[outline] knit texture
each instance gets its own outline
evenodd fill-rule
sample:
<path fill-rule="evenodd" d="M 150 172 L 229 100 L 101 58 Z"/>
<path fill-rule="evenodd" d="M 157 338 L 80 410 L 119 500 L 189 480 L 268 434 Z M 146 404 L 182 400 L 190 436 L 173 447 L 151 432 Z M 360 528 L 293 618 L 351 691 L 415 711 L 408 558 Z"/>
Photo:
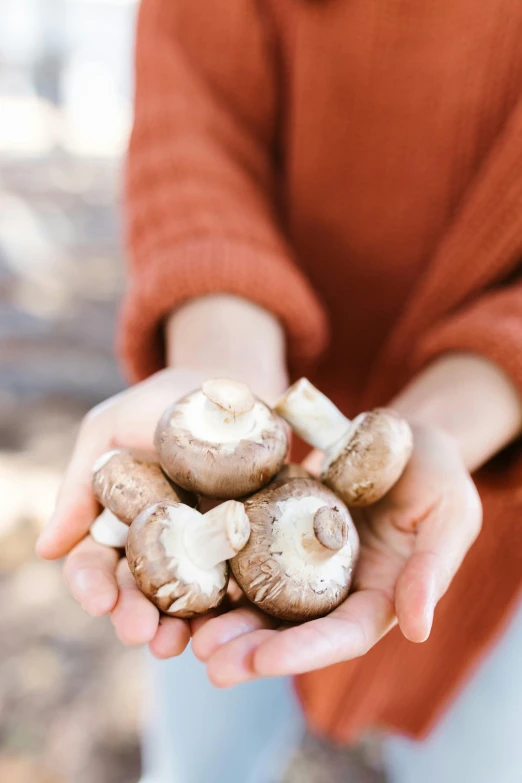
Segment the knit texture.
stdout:
<path fill-rule="evenodd" d="M 274 46 L 253 3 L 235 0 L 221 5 L 204 0 L 200 3 L 145 0 L 141 8 L 136 54 L 136 88 L 135 119 L 127 170 L 128 218 L 131 271 L 130 290 L 124 304 L 121 348 L 133 379 L 143 378 L 162 367 L 161 320 L 182 302 L 204 294 L 224 292 L 246 297 L 276 314 L 284 324 L 288 337 L 291 362 L 300 369 L 320 353 L 326 342 L 326 317 L 315 293 L 295 263 L 281 229 L 276 208 L 276 174 L 274 166 L 278 87 L 274 71 Z"/>
<path fill-rule="evenodd" d="M 122 309 L 119 348 L 131 379 L 141 379 L 163 366 L 162 320 L 189 298 L 223 291 L 245 297 L 274 312 L 285 328 L 292 372 L 306 371 L 350 416 L 367 406 L 386 403 L 417 370 L 443 352 L 464 350 L 482 353 L 504 368 L 522 391 L 522 45 L 522 4 L 517 0 L 427 0 L 423 2 L 363 0 L 142 0 L 138 25 L 135 120 L 127 169 L 129 287 Z M 417 737 L 427 732 L 504 626 L 522 585 L 522 454 L 517 443 L 485 467 L 476 478 L 485 508 L 485 527 L 437 611 L 432 635 L 425 645 L 410 645 L 395 629 L 362 659 L 297 678 L 298 690 L 311 727 L 341 742 L 351 741 L 369 726 L 382 725 Z"/>

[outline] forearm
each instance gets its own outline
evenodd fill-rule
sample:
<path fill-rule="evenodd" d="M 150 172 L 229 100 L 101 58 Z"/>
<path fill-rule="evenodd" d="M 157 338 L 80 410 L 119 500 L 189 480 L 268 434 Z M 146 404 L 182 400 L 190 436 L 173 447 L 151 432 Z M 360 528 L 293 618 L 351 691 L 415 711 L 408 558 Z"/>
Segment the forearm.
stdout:
<path fill-rule="evenodd" d="M 169 318 L 165 326 L 166 342 L 166 362 L 168 366 L 175 366 L 203 372 L 208 376 L 228 376 L 249 383 L 257 394 L 271 402 L 282 392 L 287 381 L 285 341 L 284 331 L 277 319 L 267 311 L 243 299 L 229 295 L 215 295 L 192 300 L 175 311 Z"/>
<path fill-rule="evenodd" d="M 456 440 L 466 465 L 470 471 L 477 469 L 517 437 L 522 432 L 522 399 L 517 389 L 504 372 L 490 361 L 478 355 L 469 353 L 454 353 L 442 357 L 422 371 L 391 403 L 392 407 L 412 422 L 440 428 Z"/>

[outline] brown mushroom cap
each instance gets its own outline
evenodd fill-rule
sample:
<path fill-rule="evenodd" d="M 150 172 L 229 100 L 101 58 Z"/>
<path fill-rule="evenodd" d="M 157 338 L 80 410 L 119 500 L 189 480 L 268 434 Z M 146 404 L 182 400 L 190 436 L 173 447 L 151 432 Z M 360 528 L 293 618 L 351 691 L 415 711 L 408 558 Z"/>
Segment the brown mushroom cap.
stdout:
<path fill-rule="evenodd" d="M 117 448 L 102 455 L 94 464 L 92 481 L 94 493 L 99 502 L 108 509 L 121 521 L 128 525 L 146 508 L 161 501 L 182 502 L 194 506 L 197 500 L 175 485 L 163 472 L 156 456 L 151 453 L 129 448 Z"/>
<path fill-rule="evenodd" d="M 226 593 L 229 576 L 227 562 L 222 562 L 210 569 L 201 569 L 190 560 L 185 547 L 185 526 L 196 523 L 201 516 L 198 511 L 178 503 L 159 503 L 143 511 L 130 526 L 126 547 L 127 561 L 140 590 L 165 614 L 183 618 L 190 618 L 206 612 L 220 604 Z"/>
<path fill-rule="evenodd" d="M 245 501 L 245 509 L 250 521 L 251 535 L 247 544 L 230 562 L 231 569 L 237 582 L 249 599 L 267 613 L 287 621 L 301 621 L 320 617 L 330 612 L 345 599 L 349 592 L 359 549 L 358 535 L 347 508 L 331 491 L 315 480 L 297 478 L 285 483 L 275 482 Z"/>
<path fill-rule="evenodd" d="M 362 414 L 354 419 L 349 431 L 327 454 L 327 463 L 320 479 L 337 494 L 348 506 L 359 507 L 366 506 L 376 502 L 386 494 L 400 478 L 412 453 L 413 439 L 411 430 L 407 422 L 391 409 L 380 408 Z"/>
<path fill-rule="evenodd" d="M 313 477 L 309 471 L 300 464 L 294 463 L 286 463 L 273 478 L 273 482 L 280 481 L 285 482 L 299 478 L 305 478 L 312 479 Z"/>
<path fill-rule="evenodd" d="M 160 419 L 155 433 L 155 445 L 163 469 L 175 483 L 184 488 L 210 498 L 226 499 L 246 496 L 266 485 L 282 466 L 288 449 L 286 430 L 283 421 L 262 402 L 254 398 L 247 389 L 252 401 L 251 407 L 244 405 L 236 392 L 228 407 L 218 381 L 204 383 L 203 389 L 192 392 L 168 408 Z M 231 383 L 219 378 L 219 383 Z M 234 387 L 244 385 L 233 382 Z"/>

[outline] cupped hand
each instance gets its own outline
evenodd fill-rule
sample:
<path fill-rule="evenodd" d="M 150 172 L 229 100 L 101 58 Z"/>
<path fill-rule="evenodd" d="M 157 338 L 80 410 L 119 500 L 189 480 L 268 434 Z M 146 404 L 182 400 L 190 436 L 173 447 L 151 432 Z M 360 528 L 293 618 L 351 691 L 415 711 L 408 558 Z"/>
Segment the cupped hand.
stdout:
<path fill-rule="evenodd" d="M 424 642 L 430 634 L 435 606 L 448 588 L 463 559 L 479 532 L 481 525 L 481 504 L 475 487 L 454 440 L 439 430 L 415 426 L 413 455 L 399 482 L 379 503 L 353 514 L 361 540 L 361 554 L 355 577 L 354 591 L 335 611 L 323 618 L 291 627 L 284 627 L 277 621 L 248 604 L 222 615 L 199 619 L 192 623 L 194 653 L 207 664 L 209 677 L 218 686 L 225 687 L 264 676 L 288 675 L 306 672 L 363 655 L 398 622 L 404 636 L 414 642 Z"/>
<path fill-rule="evenodd" d="M 100 509 L 91 489 L 92 466 L 99 455 L 115 447 L 153 448 L 153 437 L 158 420 L 168 405 L 201 385 L 204 380 L 213 377 L 230 377 L 248 384 L 256 394 L 269 403 L 274 402 L 287 386 L 284 331 L 278 320 L 267 311 L 241 298 L 224 294 L 216 294 L 193 299 L 178 308 L 165 319 L 165 343 L 167 363 L 172 366 L 93 409 L 83 422 L 52 518 L 40 538 L 37 548 L 40 557 L 53 560 L 68 555 L 65 567 L 65 579 L 72 593 L 90 615 L 110 614 L 119 638 L 125 643 L 136 645 L 148 643 L 154 655 L 165 658 L 181 653 L 190 639 L 189 623 L 176 618 L 160 617 L 157 608 L 139 592 L 125 560 L 113 549 L 96 544 L 87 534 Z"/>
<path fill-rule="evenodd" d="M 200 385 L 206 378 L 204 374 L 193 370 L 167 369 L 94 408 L 83 421 L 59 495 L 54 513 L 38 542 L 37 552 L 44 559 L 56 559 L 68 555 L 64 570 L 65 580 L 72 594 L 87 612 L 93 616 L 110 615 L 117 634 L 121 641 L 129 645 L 149 644 L 151 650 L 157 657 L 166 658 L 181 653 L 191 638 L 188 622 L 176 618 L 160 617 L 158 610 L 137 588 L 125 558 L 120 559 L 117 550 L 95 543 L 87 534 L 100 509 L 91 488 L 92 465 L 103 452 L 121 446 L 152 450 L 156 424 L 167 405 Z"/>

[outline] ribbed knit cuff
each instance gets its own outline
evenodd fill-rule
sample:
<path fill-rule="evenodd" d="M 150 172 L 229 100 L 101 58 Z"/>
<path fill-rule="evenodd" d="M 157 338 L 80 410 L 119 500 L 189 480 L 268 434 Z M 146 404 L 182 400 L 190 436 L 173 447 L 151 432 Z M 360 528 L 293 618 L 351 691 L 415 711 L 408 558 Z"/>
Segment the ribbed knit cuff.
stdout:
<path fill-rule="evenodd" d="M 117 345 L 127 376 L 133 381 L 140 380 L 164 367 L 163 320 L 176 308 L 190 299 L 218 293 L 229 293 L 251 301 L 272 313 L 280 320 L 287 336 L 287 348 L 290 367 L 296 372 L 301 372 L 317 359 L 326 346 L 328 333 L 327 320 L 325 312 L 306 278 L 289 259 L 247 244 L 218 239 L 199 239 L 176 247 L 157 251 L 148 259 L 141 259 L 121 308 Z"/>
<path fill-rule="evenodd" d="M 522 392 L 522 290 L 518 287 L 488 295 L 460 313 L 442 322 L 427 333 L 420 343 L 414 356 L 414 369 L 418 370 L 442 354 L 448 352 L 463 351 L 477 353 L 489 359 L 503 369 L 517 387 Z"/>

